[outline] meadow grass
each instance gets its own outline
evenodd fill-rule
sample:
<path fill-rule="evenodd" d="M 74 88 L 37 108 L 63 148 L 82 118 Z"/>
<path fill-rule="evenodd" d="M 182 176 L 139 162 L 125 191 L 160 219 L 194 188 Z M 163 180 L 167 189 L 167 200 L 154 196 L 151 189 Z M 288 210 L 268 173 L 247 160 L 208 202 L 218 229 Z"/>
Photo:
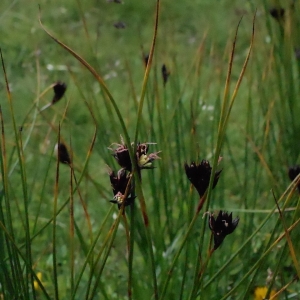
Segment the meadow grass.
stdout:
<path fill-rule="evenodd" d="M 170 0 L 146 2 L 136 1 L 75 1 L 27 1 L 1 1 L 0 21 L 2 69 L 0 115 L 1 126 L 0 299 L 264 299 L 299 299 L 300 291 L 296 282 L 300 275 L 299 254 L 299 210 L 298 175 L 292 183 L 287 173 L 290 167 L 299 164 L 299 106 L 300 42 L 297 30 L 300 6 L 297 2 L 272 3 L 266 0 L 243 3 L 228 0 L 220 2 L 204 1 L 175 2 Z M 116 172 L 121 168 L 114 157 L 125 144 L 130 158 L 123 198 L 114 197 L 109 176 L 110 168 Z M 184 165 L 194 162 L 198 165 L 203 159 L 208 160 L 212 168 L 206 193 L 200 196 L 187 177 Z M 211 231 L 213 214 L 215 219 L 221 210 L 239 218 L 238 226 L 217 248 L 215 242 L 217 229 Z M 58 80 L 67 84 L 67 89 L 62 99 L 52 105 L 53 87 Z M 141 162 L 160 150 L 159 159 L 147 161 L 147 166 L 153 163 L 154 169 L 141 169 Z M 55 145 L 62 143 L 67 146 L 69 158 L 62 158 L 62 151 L 54 152 Z M 116 205 L 109 201 L 134 198 L 130 205 Z M 136 155 L 140 144 L 148 143 L 149 153 Z M 222 173 L 214 189 L 214 173 L 221 169 Z M 165 64 L 165 83 L 161 72 Z"/>

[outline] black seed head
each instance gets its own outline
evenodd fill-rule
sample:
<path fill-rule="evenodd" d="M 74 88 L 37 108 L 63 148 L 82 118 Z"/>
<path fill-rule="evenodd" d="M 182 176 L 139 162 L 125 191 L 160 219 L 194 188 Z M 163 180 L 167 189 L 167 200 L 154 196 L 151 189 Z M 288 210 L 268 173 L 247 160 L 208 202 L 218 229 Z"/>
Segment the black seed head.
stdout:
<path fill-rule="evenodd" d="M 164 63 L 161 70 L 162 72 L 163 82 L 164 86 L 165 86 L 167 82 L 170 75 L 170 73 L 167 68 L 165 64 Z"/>
<path fill-rule="evenodd" d="M 147 67 L 149 59 L 149 54 L 143 56 L 144 62 L 145 67 Z"/>
<path fill-rule="evenodd" d="M 149 154 L 147 154 L 148 150 L 148 144 L 150 143 L 139 143 L 137 144 L 136 153 L 136 157 L 138 165 L 138 172 L 140 175 L 140 170 L 145 169 L 149 169 L 153 168 L 151 163 L 155 160 L 161 158 L 157 155 L 161 152 L 156 152 Z M 121 139 L 121 144 L 113 144 L 118 146 L 114 149 L 112 148 L 108 148 L 113 151 L 113 155 L 116 160 L 120 166 L 126 170 L 131 172 L 132 170 L 132 164 L 130 158 L 129 151 L 122 138 Z"/>
<path fill-rule="evenodd" d="M 126 24 L 123 22 L 119 21 L 119 22 L 114 23 L 114 27 L 118 29 L 125 29 L 126 28 Z"/>
<path fill-rule="evenodd" d="M 125 170 L 123 169 L 119 170 L 116 176 L 115 173 L 113 170 L 109 169 L 109 172 L 108 172 L 110 179 L 111 184 L 113 191 L 114 196 L 119 193 L 120 193 L 124 195 L 130 178 L 127 175 Z M 129 192 L 131 189 L 129 185 L 129 187 Z"/>
<path fill-rule="evenodd" d="M 288 171 L 288 174 L 291 181 L 293 181 L 300 173 L 300 167 L 299 165 L 295 165 L 295 166 L 290 167 Z M 297 188 L 300 194 L 300 183 L 298 183 Z"/>
<path fill-rule="evenodd" d="M 232 213 L 228 214 L 228 213 L 221 210 L 216 218 L 211 214 L 210 213 L 209 220 L 209 227 L 213 234 L 214 238 L 214 250 L 216 250 L 221 244 L 227 235 L 232 233 L 235 229 L 237 226 L 239 222 L 239 218 L 238 217 L 233 220 L 232 219 Z"/>
<path fill-rule="evenodd" d="M 190 181 L 194 186 L 198 192 L 201 198 L 204 195 L 209 185 L 209 182 L 211 174 L 211 169 L 212 169 L 208 161 L 206 160 L 202 160 L 200 164 L 195 164 L 197 163 L 193 162 L 189 165 L 185 162 L 185 171 L 187 176 Z M 212 188 L 214 188 L 216 185 L 219 179 L 222 170 L 218 170 L 220 171 L 215 172 L 215 174 Z"/>
<path fill-rule="evenodd" d="M 58 83 L 57 81 L 53 87 L 54 93 L 54 95 L 51 103 L 54 104 L 60 100 L 63 96 L 67 88 L 67 85 L 65 83 L 58 81 Z"/>
<path fill-rule="evenodd" d="M 61 163 L 70 165 L 71 164 L 71 160 L 70 156 L 68 152 L 68 150 L 64 143 L 60 143 L 56 145 L 56 149 L 58 154 L 58 158 Z"/>
<path fill-rule="evenodd" d="M 278 21 L 280 21 L 284 19 L 285 10 L 283 8 L 279 7 L 274 7 L 270 9 L 269 12 L 272 17 Z"/>

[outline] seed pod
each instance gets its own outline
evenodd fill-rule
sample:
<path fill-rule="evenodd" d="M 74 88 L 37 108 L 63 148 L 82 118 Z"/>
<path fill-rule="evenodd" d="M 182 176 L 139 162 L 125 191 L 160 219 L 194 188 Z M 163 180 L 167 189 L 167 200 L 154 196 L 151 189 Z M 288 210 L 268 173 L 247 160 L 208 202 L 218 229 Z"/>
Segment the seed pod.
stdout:
<path fill-rule="evenodd" d="M 54 104 L 60 100 L 63 96 L 67 88 L 67 85 L 65 83 L 58 81 L 58 83 L 57 81 L 53 87 L 54 93 L 54 95 L 51 103 Z"/>
<path fill-rule="evenodd" d="M 59 162 L 64 164 L 71 165 L 71 161 L 70 156 L 68 152 L 68 150 L 64 143 L 58 143 L 60 144 L 56 144 L 55 149 L 56 150 L 58 154 L 58 158 Z"/>
<path fill-rule="evenodd" d="M 168 78 L 170 75 L 170 73 L 165 64 L 164 63 L 161 70 L 162 72 L 163 82 L 164 86 L 165 86 L 168 80 Z"/>

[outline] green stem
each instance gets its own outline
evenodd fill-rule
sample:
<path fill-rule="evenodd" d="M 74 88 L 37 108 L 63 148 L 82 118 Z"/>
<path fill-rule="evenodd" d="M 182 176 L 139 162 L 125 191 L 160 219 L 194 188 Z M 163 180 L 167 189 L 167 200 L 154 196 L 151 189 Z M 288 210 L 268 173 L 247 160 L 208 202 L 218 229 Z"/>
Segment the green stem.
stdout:
<path fill-rule="evenodd" d="M 189 236 L 193 228 L 199 214 L 204 204 L 206 197 L 206 195 L 204 195 L 200 200 L 195 214 L 194 215 L 194 216 L 190 223 L 186 233 L 176 253 L 172 262 L 169 270 L 159 299 L 161 300 L 165 297 L 167 289 L 169 283 L 178 259 Z"/>
<path fill-rule="evenodd" d="M 32 264 L 31 249 L 30 236 L 29 215 L 28 210 L 28 206 L 29 198 L 28 200 L 27 182 L 25 169 L 24 162 L 24 156 L 22 146 L 22 141 L 18 134 L 19 130 L 17 129 L 14 111 L 12 103 L 12 99 L 10 91 L 3 57 L 2 50 L 0 49 L 2 65 L 3 70 L 5 79 L 7 95 L 8 99 L 11 116 L 14 131 L 15 141 L 18 157 L 21 176 L 23 196 L 23 200 L 25 213 L 25 229 L 26 251 L 26 257 L 30 264 Z M 31 277 L 31 287 L 33 291 L 34 300 L 36 297 L 32 277 L 30 270 L 26 266 L 25 288 L 23 291 L 24 296 L 29 297 L 29 283 L 28 281 Z"/>
<path fill-rule="evenodd" d="M 134 250 L 135 230 L 135 203 L 133 200 L 133 202 L 130 206 L 130 235 L 128 261 L 128 299 L 132 300 L 132 295 L 133 275 L 133 258 Z M 131 196 L 132 197 L 134 197 L 135 196 L 133 192 Z M 133 185 L 134 187 L 134 182 Z"/>
<path fill-rule="evenodd" d="M 85 270 L 87 266 L 94 254 L 94 250 L 99 239 L 101 234 L 103 233 L 104 226 L 108 220 L 108 219 L 112 212 L 114 208 L 112 205 L 111 207 L 103 221 L 103 222 L 90 248 L 83 265 L 78 275 L 78 277 L 74 286 L 73 294 L 71 298 L 71 300 L 74 300 L 80 283 Z M 101 251 L 98 252 L 102 254 L 103 250 L 102 250 L 105 246 L 107 243 L 110 233 L 109 233 L 104 240 L 100 250 Z M 93 268 L 92 264 L 91 267 L 92 268 Z"/>
<path fill-rule="evenodd" d="M 89 289 L 87 290 L 87 294 L 86 299 L 93 300 L 96 295 L 101 276 L 107 260 L 109 254 L 112 248 L 113 243 L 115 239 L 116 234 L 121 218 L 121 217 L 124 212 L 124 206 L 122 206 L 116 219 L 107 237 L 111 237 L 109 244 L 108 244 L 106 252 L 102 260 L 102 263 L 98 273 L 95 279 L 94 286 L 90 295 L 88 295 L 89 293 Z M 106 242 L 102 247 L 100 252 L 99 252 L 94 265 L 93 271 L 91 275 L 95 272 L 95 269 L 99 261 L 103 251 L 105 247 Z M 109 239 L 105 240 L 108 241 Z"/>
<path fill-rule="evenodd" d="M 59 300 L 58 280 L 57 265 L 57 256 L 56 243 L 57 239 L 56 234 L 56 225 L 57 209 L 58 203 L 59 183 L 59 169 L 60 163 L 58 155 L 59 155 L 59 152 L 57 151 L 56 169 L 56 173 L 54 191 L 53 212 L 53 217 L 52 238 L 52 250 L 53 276 L 54 288 L 55 296 L 55 300 Z M 59 145 L 60 141 L 60 123 L 59 125 L 58 138 L 57 142 Z"/>

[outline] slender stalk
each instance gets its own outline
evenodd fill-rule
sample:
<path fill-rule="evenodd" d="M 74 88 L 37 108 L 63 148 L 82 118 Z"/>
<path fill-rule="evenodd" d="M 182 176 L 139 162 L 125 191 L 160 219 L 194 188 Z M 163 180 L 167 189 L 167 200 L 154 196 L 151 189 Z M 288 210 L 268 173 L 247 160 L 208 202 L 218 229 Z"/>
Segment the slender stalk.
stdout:
<path fill-rule="evenodd" d="M 59 182 L 59 169 L 60 164 L 59 157 L 59 151 L 57 151 L 56 169 L 55 184 L 54 189 L 53 210 L 53 216 L 52 237 L 52 252 L 53 260 L 52 258 L 53 270 L 54 294 L 55 300 L 59 300 L 58 276 L 57 267 L 57 247 L 56 249 L 57 236 L 56 229 L 57 229 L 56 225 L 57 221 L 57 208 L 58 204 Z M 59 125 L 58 135 L 58 139 L 57 143 L 60 144 L 60 123 Z"/>
<path fill-rule="evenodd" d="M 130 146 L 130 140 L 125 124 L 124 120 L 116 102 L 115 101 L 112 95 L 106 85 L 103 79 L 90 64 L 86 61 L 78 54 L 69 47 L 60 41 L 51 34 L 44 26 L 41 21 L 41 11 L 40 9 L 39 21 L 40 25 L 42 28 L 47 34 L 49 36 L 58 44 L 67 51 L 81 63 L 95 78 L 100 85 L 104 92 L 106 94 L 110 101 L 113 106 L 119 120 L 125 139 L 126 144 Z M 129 146 L 130 157 L 132 158 L 133 157 L 133 153 L 132 148 L 131 150 Z"/>
<path fill-rule="evenodd" d="M 295 253 L 295 249 L 291 240 L 291 238 L 288 231 L 287 232 L 287 227 L 285 217 L 284 217 L 278 204 L 278 202 L 275 196 L 274 197 L 277 208 L 279 212 L 280 219 L 282 223 L 286 236 L 287 241 L 290 252 L 290 255 L 294 264 L 295 268 L 296 269 L 298 278 L 300 278 L 300 267 Z"/>
<path fill-rule="evenodd" d="M 269 220 L 274 213 L 276 209 L 276 205 L 268 214 L 265 218 L 252 234 L 248 237 L 238 250 L 234 253 L 228 261 L 213 275 L 204 286 L 204 290 L 211 284 L 217 280 L 217 279 L 225 270 L 233 260 L 247 245 L 254 237 L 257 233 L 259 233 Z M 291 198 L 296 187 L 296 185 L 292 182 L 286 190 L 281 196 L 278 202 L 280 202 L 285 198 L 283 197 L 287 197 L 287 200 L 285 201 L 284 208 L 288 205 Z M 296 180 L 300 180 L 300 174 L 295 180 L 295 182 L 297 182 Z M 265 250 L 265 252 L 266 252 L 270 245 L 268 244 Z M 272 234 L 273 235 L 275 231 L 275 228 Z M 244 278 L 247 279 L 247 277 Z"/>
<path fill-rule="evenodd" d="M 137 142 L 138 140 L 138 135 L 141 122 L 143 106 L 146 93 L 147 84 L 150 72 L 152 62 L 156 43 L 157 34 L 159 17 L 160 7 L 160 0 L 156 0 L 156 12 L 155 19 L 154 32 L 150 52 L 142 86 L 142 89 L 139 103 L 137 119 L 135 132 L 133 153 L 136 153 Z M 154 258 L 153 247 L 148 215 L 147 214 L 146 204 L 144 198 L 140 179 L 138 177 L 140 176 L 136 176 L 137 194 L 140 202 L 142 215 L 144 220 L 145 230 L 146 237 L 150 256 L 151 268 L 152 277 L 153 281 L 154 295 L 154 299 L 158 300 L 158 289 L 156 273 L 156 266 Z M 133 173 L 135 174 L 137 169 L 137 165 L 136 158 L 131 153 L 131 159 L 133 162 L 134 168 Z"/>
<path fill-rule="evenodd" d="M 231 289 L 230 292 L 229 292 L 221 298 L 221 300 L 225 300 L 226 299 L 233 293 L 234 293 L 241 283 L 248 279 L 250 275 L 265 258 L 273 249 L 274 247 L 278 245 L 278 244 L 286 235 L 286 233 L 284 233 L 280 235 L 266 251 L 261 255 L 259 259 L 252 267 L 243 277 L 236 286 Z M 287 229 L 288 234 L 289 233 L 294 229 L 295 229 L 298 224 L 300 223 L 300 219 L 299 219 Z"/>
<path fill-rule="evenodd" d="M 3 115 L 1 105 L 0 108 L 1 133 L 1 143 L 0 141 L 1 149 L 1 171 L 3 186 L 3 194 L 5 205 L 5 209 L 6 223 L 3 215 L 3 223 L 5 227 L 8 231 L 14 242 L 15 239 L 15 235 L 13 226 L 12 222 L 13 218 L 12 217 L 10 195 L 8 180 L 7 159 L 6 142 Z M 10 291 L 12 294 L 17 296 L 21 294 L 23 289 L 24 283 L 21 279 L 22 278 L 22 274 L 20 262 L 18 255 L 14 247 L 11 247 L 11 242 L 5 234 L 5 242 L 9 263 L 11 267 L 11 278 L 8 279 L 12 284 Z M 5 266 L 5 257 L 3 252 L 1 255 L 1 264 Z"/>
<path fill-rule="evenodd" d="M 10 112 L 13 125 L 14 134 L 18 157 L 21 176 L 23 197 L 23 201 L 25 213 L 25 229 L 26 251 L 26 257 L 30 264 L 32 264 L 31 249 L 30 236 L 30 232 L 28 206 L 29 198 L 28 200 L 27 183 L 26 174 L 25 170 L 24 161 L 24 157 L 22 145 L 22 141 L 19 136 L 19 130 L 17 129 L 15 117 L 9 85 L 6 72 L 2 51 L 0 48 L 2 67 L 4 74 L 6 86 L 7 96 L 9 104 Z M 29 284 L 30 284 L 28 280 L 31 278 L 31 288 L 34 290 L 33 283 L 32 277 L 30 271 L 26 265 L 26 276 L 24 280 L 25 285 L 23 291 L 24 297 L 29 297 Z M 33 291 L 33 296 L 35 300 L 35 291 Z"/>
<path fill-rule="evenodd" d="M 132 296 L 133 276 L 133 264 L 134 250 L 135 230 L 135 202 L 133 202 L 130 206 L 130 237 L 129 244 L 128 263 L 128 299 L 132 300 Z M 134 191 L 131 196 L 134 197 L 135 197 Z M 134 183 L 133 181 L 133 185 L 134 187 Z"/>
<path fill-rule="evenodd" d="M 165 298 L 166 292 L 175 267 L 178 259 L 183 249 L 196 221 L 201 210 L 205 202 L 206 197 L 206 193 L 200 200 L 196 211 L 190 223 L 186 233 L 182 241 L 181 242 L 179 247 L 174 257 L 168 272 L 167 277 L 164 283 L 161 294 L 159 299 L 161 300 Z"/>
<path fill-rule="evenodd" d="M 50 297 L 42 283 L 38 277 L 35 273 L 30 264 L 26 259 L 26 258 L 20 250 L 20 249 L 16 244 L 14 239 L 7 230 L 5 226 L 4 226 L 2 222 L 0 222 L 0 227 L 3 231 L 9 240 L 10 240 L 11 244 L 14 248 L 18 254 L 22 259 L 28 268 L 29 268 L 32 275 L 35 281 L 36 281 L 43 292 L 45 297 L 49 300 L 53 299 Z M 18 295 L 21 296 L 24 298 L 22 294 Z"/>
<path fill-rule="evenodd" d="M 93 289 L 92 290 L 91 294 L 87 293 L 87 299 L 92 300 L 96 295 L 101 276 L 106 263 L 107 259 L 112 247 L 121 218 L 121 217 L 124 212 L 124 206 L 122 206 L 116 219 L 112 227 L 109 232 L 108 237 L 110 238 L 110 242 L 108 238 L 109 244 L 108 242 L 106 253 L 105 253 L 103 258 L 102 259 L 102 263 L 98 273 L 96 276 Z M 102 247 L 101 251 L 99 252 L 97 257 L 95 261 L 94 270 L 97 265 L 99 261 L 105 247 Z M 89 292 L 89 289 L 86 291 Z"/>
<path fill-rule="evenodd" d="M 156 44 L 157 35 L 158 29 L 158 25 L 160 10 L 160 0 L 156 0 L 156 12 L 155 19 L 154 32 L 150 51 L 148 61 L 145 72 L 143 81 L 141 94 L 139 103 L 137 119 L 136 126 L 134 142 L 135 146 L 138 140 L 138 136 L 141 118 L 142 118 L 142 113 L 144 101 L 146 93 L 147 84 L 149 77 L 150 72 Z"/>
<path fill-rule="evenodd" d="M 90 248 L 88 253 L 87 254 L 83 265 L 81 269 L 78 273 L 78 277 L 75 284 L 73 294 L 71 298 L 72 300 L 75 299 L 76 293 L 78 289 L 83 275 L 86 268 L 94 254 L 94 250 L 100 237 L 103 232 L 104 226 L 107 222 L 109 217 L 111 214 L 113 210 L 113 206 L 111 206 L 111 207 L 103 221 Z M 99 255 L 101 253 L 102 255 L 103 250 L 106 245 L 111 233 L 109 232 L 106 237 L 103 241 L 101 248 L 99 251 Z M 95 264 L 95 262 L 94 261 L 92 266 L 91 264 L 91 268 L 93 268 Z M 112 225 L 115 226 L 115 225 L 116 224 Z"/>
<path fill-rule="evenodd" d="M 70 200 L 69 205 L 70 225 L 70 242 L 69 240 L 70 248 L 70 289 L 71 297 L 74 291 L 74 283 L 75 277 L 74 279 L 75 273 L 75 258 L 74 239 L 74 208 L 73 189 L 73 169 L 71 165 L 70 168 Z"/>
<path fill-rule="evenodd" d="M 149 218 L 146 212 L 145 202 L 143 194 L 141 187 L 141 183 L 139 181 L 138 176 L 135 178 L 138 183 L 137 184 L 137 194 L 139 197 L 140 203 L 144 203 L 144 205 L 141 204 L 142 208 L 143 219 L 144 221 L 145 231 L 150 258 L 151 267 L 151 271 L 153 282 L 154 295 L 154 299 L 158 300 L 158 289 L 156 273 L 156 266 L 154 256 L 152 241 L 151 232 L 149 224 Z"/>

